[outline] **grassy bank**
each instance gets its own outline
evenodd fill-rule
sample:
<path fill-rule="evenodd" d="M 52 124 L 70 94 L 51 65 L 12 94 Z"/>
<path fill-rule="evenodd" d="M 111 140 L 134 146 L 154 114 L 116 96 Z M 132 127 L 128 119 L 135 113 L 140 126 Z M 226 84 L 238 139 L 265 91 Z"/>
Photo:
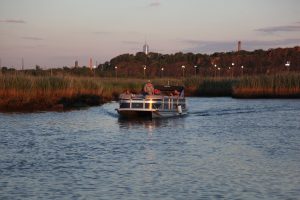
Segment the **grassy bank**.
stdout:
<path fill-rule="evenodd" d="M 126 87 L 133 91 L 141 90 L 140 89 L 143 82 L 140 80 L 128 80 L 117 81 L 114 79 L 106 79 L 83 77 L 77 77 L 59 76 L 55 77 L 47 76 L 40 76 L 40 77 L 24 75 L 0 75 L 0 111 L 25 111 L 48 110 L 61 110 L 71 108 L 98 105 L 116 98 Z"/>
<path fill-rule="evenodd" d="M 300 98 L 300 73 L 293 74 L 289 73 L 291 74 L 286 73 L 286 74 L 269 75 L 265 75 L 246 77 L 240 79 L 237 83 L 233 85 L 232 96 L 238 98 Z"/>
<path fill-rule="evenodd" d="M 184 83 L 187 89 L 187 93 L 191 96 L 205 96 L 214 97 L 227 96 L 237 98 L 300 98 L 300 73 L 285 73 L 281 74 L 269 75 L 247 76 L 235 78 L 226 77 L 220 78 L 190 78 L 185 80 Z"/>
<path fill-rule="evenodd" d="M 99 105 L 112 100 L 116 100 L 121 93 L 128 89 L 134 93 L 140 93 L 145 81 L 144 79 L 107 78 L 93 77 L 58 76 L 37 76 L 27 75 L 19 73 L 14 75 L 0 75 L 0 111 L 5 111 L 9 112 L 14 111 L 19 111 L 26 112 L 46 110 L 62 110 L 90 106 Z M 181 79 L 153 79 L 154 84 L 161 84 L 182 85 L 183 83 Z"/>
<path fill-rule="evenodd" d="M 0 75 L 0 111 L 27 111 L 50 110 L 62 110 L 79 107 L 99 105 L 117 98 L 119 94 L 128 89 L 135 93 L 139 93 L 145 81 L 142 79 L 120 79 L 110 78 L 88 77 L 60 76 L 34 76 L 21 74 L 11 75 Z M 186 88 L 186 96 L 230 96 L 238 98 L 300 98 L 300 74 L 281 74 L 279 75 L 266 75 L 237 78 L 206 78 L 192 77 L 184 79 L 177 79 L 171 78 L 157 79 L 151 80 L 156 84 L 184 85 Z"/>
<path fill-rule="evenodd" d="M 205 78 L 197 78 L 193 78 L 185 79 L 184 84 L 186 88 L 186 92 L 188 96 L 203 96 L 214 97 L 227 96 L 231 96 L 232 94 L 232 89 L 235 84 L 238 80 L 237 79 L 227 78 L 213 78 L 209 77 Z"/>

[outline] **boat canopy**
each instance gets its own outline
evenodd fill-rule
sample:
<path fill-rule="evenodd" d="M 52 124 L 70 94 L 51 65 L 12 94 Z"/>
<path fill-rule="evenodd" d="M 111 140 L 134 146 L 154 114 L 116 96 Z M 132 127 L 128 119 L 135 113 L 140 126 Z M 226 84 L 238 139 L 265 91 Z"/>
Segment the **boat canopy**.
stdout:
<path fill-rule="evenodd" d="M 167 94 L 171 93 L 175 91 L 178 91 L 180 95 L 178 96 L 183 96 L 184 94 L 184 87 L 182 86 L 178 86 L 162 85 L 154 85 L 154 87 L 155 89 L 160 91 L 161 94 L 165 94 L 169 95 Z"/>
<path fill-rule="evenodd" d="M 162 85 L 154 85 L 154 88 L 159 90 L 162 91 L 170 92 L 176 90 L 179 92 L 183 91 L 184 89 L 184 87 L 182 86 L 178 86 Z"/>

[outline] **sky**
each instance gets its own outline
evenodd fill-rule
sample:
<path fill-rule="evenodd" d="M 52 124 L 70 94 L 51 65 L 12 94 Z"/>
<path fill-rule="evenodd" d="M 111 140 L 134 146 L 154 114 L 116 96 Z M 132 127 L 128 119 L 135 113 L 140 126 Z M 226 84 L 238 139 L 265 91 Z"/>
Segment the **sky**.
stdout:
<path fill-rule="evenodd" d="M 300 45 L 300 0 L 0 0 L 0 65 L 20 69 L 23 57 L 25 68 L 31 68 L 37 65 L 46 68 L 68 66 L 74 66 L 75 60 L 78 60 L 80 66 L 88 65 L 90 57 L 94 63 L 103 63 L 118 55 L 126 53 L 134 54 L 141 51 L 146 40 L 151 52 L 156 52 L 164 54 L 169 54 L 180 52 L 204 53 L 209 54 L 216 52 L 233 51 L 237 49 L 237 42 L 242 40 L 242 49 L 250 51 L 257 49 L 265 49 L 281 47 L 292 47 Z"/>

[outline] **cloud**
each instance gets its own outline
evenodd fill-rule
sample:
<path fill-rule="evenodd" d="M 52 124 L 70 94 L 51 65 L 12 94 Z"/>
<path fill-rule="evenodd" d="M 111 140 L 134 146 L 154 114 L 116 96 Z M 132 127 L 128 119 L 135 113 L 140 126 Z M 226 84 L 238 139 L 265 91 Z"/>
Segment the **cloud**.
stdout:
<path fill-rule="evenodd" d="M 152 7 L 158 7 L 162 4 L 158 1 L 154 1 L 156 2 L 152 2 L 147 6 Z"/>
<path fill-rule="evenodd" d="M 133 41 L 122 41 L 123 44 L 130 45 L 137 45 L 141 43 L 134 41 Z"/>
<path fill-rule="evenodd" d="M 150 3 L 149 6 L 150 7 L 157 7 L 161 5 L 160 2 L 152 2 L 154 3 Z"/>
<path fill-rule="evenodd" d="M 141 33 L 137 31 L 133 31 L 127 30 L 129 31 L 122 31 L 115 30 L 111 31 L 95 31 L 90 33 L 93 34 L 97 36 L 121 36 L 125 34 L 128 35 L 132 36 L 135 35 L 141 35 Z"/>
<path fill-rule="evenodd" d="M 48 46 L 46 45 L 35 45 L 31 46 L 25 45 L 27 46 L 21 46 L 25 49 L 38 49 L 43 48 Z"/>
<path fill-rule="evenodd" d="M 292 38 L 288 39 L 276 40 L 265 41 L 257 40 L 249 41 L 245 41 L 246 44 L 251 47 L 259 46 L 263 47 L 264 46 L 283 46 L 292 45 L 296 46 L 300 44 L 300 38 Z"/>
<path fill-rule="evenodd" d="M 24 24 L 27 23 L 23 20 L 9 19 L 5 19 L 7 20 L 0 20 L 0 23 L 13 23 L 20 24 Z"/>
<path fill-rule="evenodd" d="M 45 40 L 43 38 L 37 37 L 28 36 L 25 36 L 21 38 L 25 40 L 31 40 L 38 41 Z"/>
<path fill-rule="evenodd" d="M 189 40 L 182 40 L 179 42 L 186 44 L 191 47 L 189 47 L 183 50 L 186 52 L 192 52 L 209 53 L 220 52 L 235 51 L 237 48 L 237 41 L 211 41 Z M 252 50 L 259 49 L 266 49 L 279 47 L 296 46 L 300 44 L 300 38 L 289 38 L 291 39 L 275 40 L 254 40 L 242 41 L 242 49 L 250 51 Z"/>
<path fill-rule="evenodd" d="M 94 33 L 92 34 L 101 35 L 108 35 L 112 34 L 112 32 L 106 31 L 96 31 L 91 33 Z"/>
<path fill-rule="evenodd" d="M 53 60 L 68 60 L 72 61 L 79 60 L 77 56 L 63 55 L 59 55 L 57 56 L 51 56 L 50 58 Z M 86 59 L 81 59 L 84 60 L 88 60 Z"/>
<path fill-rule="evenodd" d="M 272 34 L 278 32 L 296 32 L 300 31 L 300 22 L 295 23 L 298 25 L 289 25 L 277 26 L 261 28 L 255 30 L 255 31 L 267 33 Z"/>
<path fill-rule="evenodd" d="M 207 41 L 189 40 L 182 40 L 181 42 L 191 47 L 189 47 L 184 50 L 184 51 L 189 52 L 197 52 L 208 53 L 212 53 L 218 51 L 222 52 L 224 51 L 228 51 L 230 48 L 231 50 L 234 48 L 234 44 L 233 42 L 223 41 Z"/>

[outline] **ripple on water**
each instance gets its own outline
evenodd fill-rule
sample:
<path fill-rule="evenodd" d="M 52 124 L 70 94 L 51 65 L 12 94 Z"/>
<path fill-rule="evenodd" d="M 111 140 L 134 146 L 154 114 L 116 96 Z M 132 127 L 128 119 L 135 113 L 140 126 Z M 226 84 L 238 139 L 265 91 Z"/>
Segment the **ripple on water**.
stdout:
<path fill-rule="evenodd" d="M 115 102 L 88 109 L 68 112 L 58 112 L 23 114 L 0 114 L 0 199 L 78 199 L 220 199 L 297 199 L 300 195 L 300 148 L 300 126 L 296 119 L 300 118 L 300 102 L 292 100 L 239 100 L 227 98 L 189 98 L 189 115 L 185 117 L 160 120 L 143 120 L 129 121 L 119 119 L 114 109 L 118 106 Z"/>

